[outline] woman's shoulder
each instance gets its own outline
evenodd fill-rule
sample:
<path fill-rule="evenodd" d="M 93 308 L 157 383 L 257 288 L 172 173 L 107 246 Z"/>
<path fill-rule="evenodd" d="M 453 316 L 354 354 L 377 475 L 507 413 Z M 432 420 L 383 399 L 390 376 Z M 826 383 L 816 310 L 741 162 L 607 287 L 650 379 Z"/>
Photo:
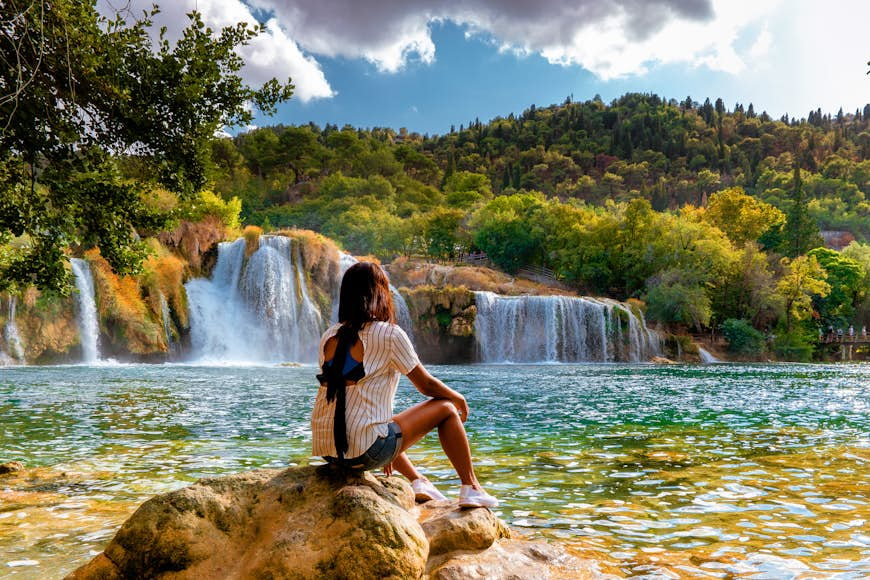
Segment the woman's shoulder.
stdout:
<path fill-rule="evenodd" d="M 394 337 L 399 334 L 404 334 L 404 330 L 396 324 L 390 322 L 380 321 L 373 321 L 368 323 L 367 323 L 363 330 L 373 337 L 378 337 L 386 340 Z"/>
<path fill-rule="evenodd" d="M 321 341 L 327 340 L 336 334 L 341 326 L 341 323 L 335 323 L 327 328 L 324 332 L 321 337 Z"/>

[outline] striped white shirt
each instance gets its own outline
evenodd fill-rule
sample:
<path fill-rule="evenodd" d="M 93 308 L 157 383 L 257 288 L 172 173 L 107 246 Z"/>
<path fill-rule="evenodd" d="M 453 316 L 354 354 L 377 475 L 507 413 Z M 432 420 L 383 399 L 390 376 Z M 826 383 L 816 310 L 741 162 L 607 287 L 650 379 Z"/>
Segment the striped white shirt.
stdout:
<path fill-rule="evenodd" d="M 387 425 L 393 418 L 393 400 L 401 374 L 407 374 L 419 364 L 419 359 L 406 333 L 397 325 L 379 321 L 368 323 L 358 332 L 364 348 L 363 365 L 366 375 L 357 383 L 346 387 L 346 421 L 349 448 L 345 456 L 349 458 L 357 457 L 367 450 L 379 436 L 386 436 L 388 432 Z M 313 456 L 337 456 L 333 435 L 335 400 L 330 403 L 326 401 L 326 385 L 321 385 L 316 396 L 311 422 L 313 442 Z M 319 367 L 323 368 L 325 343 L 336 334 L 341 325 L 335 324 L 326 330 L 321 339 L 319 350 Z M 332 364 L 344 365 L 344 361 L 336 361 Z"/>

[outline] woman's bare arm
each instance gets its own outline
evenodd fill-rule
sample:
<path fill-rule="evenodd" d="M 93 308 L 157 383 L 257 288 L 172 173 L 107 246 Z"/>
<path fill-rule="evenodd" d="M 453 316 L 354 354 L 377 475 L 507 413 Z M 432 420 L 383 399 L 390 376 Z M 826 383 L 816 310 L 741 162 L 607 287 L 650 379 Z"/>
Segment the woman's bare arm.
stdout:
<path fill-rule="evenodd" d="M 463 395 L 447 386 L 441 381 L 433 376 L 419 363 L 407 375 L 411 381 L 422 394 L 430 397 L 449 400 L 456 408 L 463 423 L 466 421 L 469 413 L 469 408 L 466 400 Z"/>

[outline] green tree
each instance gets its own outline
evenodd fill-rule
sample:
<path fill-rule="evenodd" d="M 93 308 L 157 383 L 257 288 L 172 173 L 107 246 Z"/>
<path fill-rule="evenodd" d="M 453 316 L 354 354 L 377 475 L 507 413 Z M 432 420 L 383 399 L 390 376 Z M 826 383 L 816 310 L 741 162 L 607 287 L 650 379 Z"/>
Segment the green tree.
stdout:
<path fill-rule="evenodd" d="M 699 332 L 709 324 L 711 315 L 711 304 L 710 299 L 702 286 L 684 271 L 676 270 L 668 270 L 657 276 L 655 280 L 650 283 L 650 288 L 646 296 L 647 304 L 647 313 L 650 319 L 667 324 L 673 324 L 685 326 L 693 326 Z"/>
<path fill-rule="evenodd" d="M 839 252 L 826 248 L 815 248 L 807 254 L 815 258 L 827 274 L 826 280 L 830 287 L 829 293 L 825 296 L 816 297 L 816 304 L 823 325 L 847 326 L 855 313 L 855 307 L 862 293 L 860 286 L 863 281 L 864 271 L 860 263 L 845 256 Z"/>
<path fill-rule="evenodd" d="M 823 245 L 817 224 L 811 218 L 808 211 L 808 202 L 802 182 L 800 166 L 795 162 L 793 173 L 793 178 L 790 196 L 790 204 L 784 229 L 784 244 L 783 253 L 792 258 L 805 254 L 811 249 Z"/>
<path fill-rule="evenodd" d="M 785 222 L 785 216 L 781 211 L 774 207 L 745 194 L 741 187 L 733 187 L 714 193 L 710 198 L 704 214 L 704 219 L 721 229 L 735 244 L 740 245 L 756 241 L 767 231 Z"/>
<path fill-rule="evenodd" d="M 781 263 L 784 273 L 777 285 L 777 291 L 783 299 L 786 319 L 785 323 L 786 331 L 791 334 L 794 324 L 811 318 L 813 310 L 813 297 L 826 297 L 830 291 L 830 285 L 826 282 L 827 273 L 813 256 L 800 256 L 791 261 L 788 257 L 782 258 Z"/>
<path fill-rule="evenodd" d="M 454 208 L 468 209 L 480 202 L 493 198 L 489 178 L 485 175 L 464 171 L 459 171 L 445 178 L 445 191 L 447 195 L 446 201 L 448 205 Z"/>
<path fill-rule="evenodd" d="M 531 223 L 534 219 L 533 214 L 545 204 L 542 194 L 522 193 L 509 196 L 496 197 L 474 213 L 472 224 L 475 245 L 486 253 L 491 260 L 501 268 L 510 273 L 514 273 L 524 265 L 535 262 L 536 258 L 541 255 L 541 241 L 533 233 Z"/>
<path fill-rule="evenodd" d="M 117 170 L 116 156 L 136 156 L 148 166 L 158 182 L 183 200 L 192 200 L 205 185 L 216 131 L 226 125 L 245 125 L 253 118 L 248 102 L 268 113 L 292 94 L 292 85 L 272 80 L 259 89 L 250 88 L 237 74 L 243 64 L 235 49 L 251 40 L 260 31 L 241 24 L 214 32 L 193 12 L 180 40 L 172 45 L 161 36 L 154 44 L 148 33 L 152 21 L 147 17 L 129 26 L 119 18 L 110 21 L 98 15 L 92 2 L 60 0 L 51 3 L 8 0 L 0 5 L 0 21 L 12 24 L 1 28 L 0 49 L 6 63 L 0 70 L 0 118 L 4 124 L 0 137 L 0 245 L 18 236 L 14 252 L 4 252 L 0 264 L 0 289 L 18 283 L 69 291 L 63 249 L 69 245 L 96 246 L 117 272 L 136 271 L 146 250 L 137 240 L 136 228 L 152 230 L 164 225 L 168 217 L 147 204 L 149 185 L 125 180 Z"/>
<path fill-rule="evenodd" d="M 424 216 L 424 226 L 423 231 L 426 242 L 426 249 L 429 255 L 439 258 L 446 259 L 455 257 L 457 253 L 466 250 L 468 245 L 468 235 L 463 226 L 467 214 L 459 209 L 439 208 Z"/>

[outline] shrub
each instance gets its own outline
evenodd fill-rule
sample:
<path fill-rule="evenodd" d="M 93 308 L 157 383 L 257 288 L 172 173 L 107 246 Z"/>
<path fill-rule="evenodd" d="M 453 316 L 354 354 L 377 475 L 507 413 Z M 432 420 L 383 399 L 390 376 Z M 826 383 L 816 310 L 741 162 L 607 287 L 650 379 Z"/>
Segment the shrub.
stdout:
<path fill-rule="evenodd" d="M 774 339 L 773 345 L 773 349 L 778 358 L 785 360 L 807 362 L 812 359 L 813 350 L 813 346 L 806 336 L 801 331 L 793 331 L 789 333 L 785 332 Z"/>
<path fill-rule="evenodd" d="M 763 333 L 753 327 L 748 321 L 741 319 L 729 319 L 722 322 L 721 329 L 723 335 L 729 343 L 729 351 L 741 354 L 751 354 L 763 352 L 765 345 L 765 341 Z"/>

